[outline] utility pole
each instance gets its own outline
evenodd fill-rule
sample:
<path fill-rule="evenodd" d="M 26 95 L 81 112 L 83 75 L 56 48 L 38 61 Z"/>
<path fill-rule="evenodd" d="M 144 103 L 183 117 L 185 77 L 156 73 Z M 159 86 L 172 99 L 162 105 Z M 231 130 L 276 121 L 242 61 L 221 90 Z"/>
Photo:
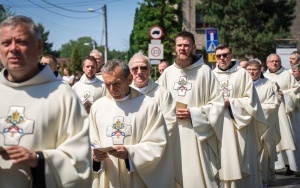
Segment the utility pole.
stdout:
<path fill-rule="evenodd" d="M 108 43 L 107 28 L 107 12 L 106 5 L 103 6 L 104 18 L 104 26 L 105 42 L 105 59 L 104 63 L 108 62 L 107 61 L 108 53 Z"/>
<path fill-rule="evenodd" d="M 104 62 L 105 63 L 107 62 L 108 52 L 108 42 L 107 27 L 107 11 L 106 6 L 105 4 L 102 8 L 104 17 L 104 27 L 105 43 L 104 48 L 105 52 L 104 53 L 105 57 Z M 88 11 L 91 12 L 96 12 L 93 8 L 89 8 Z M 98 12 L 97 12 L 98 14 L 100 13 Z"/>

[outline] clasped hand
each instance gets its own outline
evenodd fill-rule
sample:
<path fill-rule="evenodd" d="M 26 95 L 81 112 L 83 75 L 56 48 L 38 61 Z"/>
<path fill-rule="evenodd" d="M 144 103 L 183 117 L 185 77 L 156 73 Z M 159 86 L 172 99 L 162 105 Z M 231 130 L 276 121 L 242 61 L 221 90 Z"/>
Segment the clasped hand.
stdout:
<path fill-rule="evenodd" d="M 178 119 L 186 119 L 191 117 L 190 112 L 188 108 L 183 108 L 185 109 L 176 109 L 176 115 Z"/>
<path fill-rule="evenodd" d="M 1 157 L 5 160 L 14 160 L 14 164 L 22 164 L 27 165 L 33 168 L 37 166 L 38 162 L 38 160 L 36 156 L 36 152 L 32 151 L 29 150 L 21 146 L 11 146 L 6 148 L 4 148 L 6 149 L 0 152 Z"/>
<path fill-rule="evenodd" d="M 123 145 L 117 145 L 119 146 L 114 146 L 112 147 L 116 149 L 108 152 L 106 152 L 100 151 L 95 149 L 94 151 L 93 149 L 93 160 L 97 162 L 101 162 L 103 160 L 109 156 L 107 155 L 111 155 L 118 158 L 123 159 L 127 159 L 128 157 L 128 152 L 125 146 Z"/>

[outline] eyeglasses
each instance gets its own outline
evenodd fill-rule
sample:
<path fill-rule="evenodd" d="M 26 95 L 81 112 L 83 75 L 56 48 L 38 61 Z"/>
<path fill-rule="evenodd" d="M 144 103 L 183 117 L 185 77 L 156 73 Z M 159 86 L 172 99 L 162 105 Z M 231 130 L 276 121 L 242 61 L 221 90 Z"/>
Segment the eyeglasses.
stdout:
<path fill-rule="evenodd" d="M 138 73 L 138 69 L 140 69 L 142 73 L 143 72 L 144 72 L 148 70 L 148 67 L 146 66 L 137 66 L 139 67 L 135 67 L 131 68 L 132 71 L 136 73 L 137 71 Z"/>
<path fill-rule="evenodd" d="M 226 57 L 232 53 L 225 53 L 223 54 L 217 54 L 216 57 L 218 59 L 222 58 L 220 57 L 228 58 Z"/>

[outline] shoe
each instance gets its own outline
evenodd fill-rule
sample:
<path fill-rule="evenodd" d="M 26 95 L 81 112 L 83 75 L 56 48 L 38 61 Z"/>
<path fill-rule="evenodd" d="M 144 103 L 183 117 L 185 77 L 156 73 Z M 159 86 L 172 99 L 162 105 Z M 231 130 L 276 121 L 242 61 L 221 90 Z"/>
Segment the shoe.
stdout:
<path fill-rule="evenodd" d="M 290 170 L 289 166 L 287 165 L 286 175 L 289 176 L 294 174 L 294 171 Z"/>

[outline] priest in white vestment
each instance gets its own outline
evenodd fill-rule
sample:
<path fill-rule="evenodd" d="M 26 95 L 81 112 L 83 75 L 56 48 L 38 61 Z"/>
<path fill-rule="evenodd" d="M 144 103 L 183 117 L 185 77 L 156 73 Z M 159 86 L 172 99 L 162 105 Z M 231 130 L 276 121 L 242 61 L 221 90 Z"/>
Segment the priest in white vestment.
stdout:
<path fill-rule="evenodd" d="M 221 153 L 221 168 L 219 173 L 222 183 L 222 187 L 230 187 L 257 188 L 262 187 L 261 170 L 259 159 L 259 153 L 262 148 L 262 144 L 260 138 L 267 129 L 266 121 L 263 115 L 259 100 L 251 78 L 247 71 L 232 60 L 232 49 L 227 45 L 221 44 L 216 47 L 216 55 L 218 66 L 213 71 L 220 83 L 219 92 L 223 94 L 226 109 L 224 117 L 224 122 Z"/>
<path fill-rule="evenodd" d="M 293 67 L 294 66 L 300 63 L 300 52 L 298 51 L 293 51 L 290 55 L 289 61 L 290 63 L 290 68 L 288 68 L 288 70 L 292 75 L 292 71 Z"/>
<path fill-rule="evenodd" d="M 275 162 L 277 159 L 276 146 L 279 142 L 281 138 L 280 139 L 280 134 L 278 118 L 278 111 L 279 103 L 277 95 L 277 88 L 276 84 L 266 78 L 262 75 L 261 68 L 262 65 L 260 60 L 256 59 L 250 59 L 246 65 L 246 69 L 249 73 L 252 78 L 255 87 L 263 110 L 264 115 L 267 121 L 269 127 L 267 131 L 261 137 L 263 145 L 263 149 L 261 153 L 260 162 L 263 168 L 262 177 L 264 187 L 267 187 L 270 181 L 274 182 L 276 180 L 275 169 Z"/>
<path fill-rule="evenodd" d="M 51 69 L 57 78 L 57 79 L 62 81 L 62 78 L 59 72 L 58 71 L 58 63 L 56 57 L 50 54 L 47 54 L 43 55 L 40 61 L 41 64 L 45 65 L 47 64 Z"/>
<path fill-rule="evenodd" d="M 295 124 L 293 131 L 294 138 L 298 144 L 299 143 L 300 141 L 300 103 L 299 96 L 298 94 L 298 99 L 296 104 L 296 108 L 295 109 L 291 115 L 292 115 L 292 120 L 293 124 Z M 298 83 L 299 86 L 300 84 L 300 62 L 292 67 L 292 73 L 294 77 Z M 296 161 L 298 168 L 299 168 L 300 164 L 300 154 L 299 149 L 300 151 L 299 145 L 297 145 L 297 147 L 298 151 L 295 154 Z M 296 174 L 297 178 L 298 177 L 300 176 L 299 169 L 298 171 Z"/>
<path fill-rule="evenodd" d="M 96 71 L 97 63 L 94 57 L 92 56 L 87 56 L 83 61 L 82 65 L 82 69 L 84 73 L 85 76 L 82 76 L 80 80 L 73 85 L 72 88 L 79 97 L 84 105 L 88 113 L 89 113 L 91 105 L 98 99 L 104 96 L 105 96 L 106 90 L 105 85 L 104 87 L 103 81 L 99 80 L 95 75 Z"/>
<path fill-rule="evenodd" d="M 106 62 L 103 61 L 103 56 L 101 52 L 95 49 L 90 52 L 90 56 L 93 56 L 96 60 L 97 63 L 96 74 L 95 74 L 97 78 L 101 80 L 102 82 L 103 80 L 101 70 L 103 66 Z"/>
<path fill-rule="evenodd" d="M 280 89 L 279 93 L 282 97 L 282 102 L 280 103 L 278 115 L 279 119 L 279 124 L 281 137 L 281 141 L 277 146 L 277 152 L 279 152 L 278 156 L 278 160 L 275 164 L 276 169 L 284 169 L 287 164 L 287 175 L 293 174 L 293 172 L 300 171 L 299 163 L 300 157 L 297 158 L 296 156 L 300 156 L 299 154 L 300 150 L 300 140 L 296 140 L 298 136 L 294 133 L 297 132 L 299 123 L 294 117 L 297 112 L 297 104 L 299 104 L 300 97 L 300 87 L 293 75 L 288 72 L 285 68 L 281 66 L 281 59 L 279 55 L 275 54 L 270 54 L 267 58 L 267 64 L 268 70 L 264 74 L 265 77 L 272 81 L 277 83 Z"/>
<path fill-rule="evenodd" d="M 38 63 L 38 58 L 42 51 L 42 39 L 37 24 L 30 18 L 23 16 L 14 16 L 8 18 L 1 23 L 0 28 L 0 52 L 1 62 L 5 67 L 2 71 L 0 77 L 0 95 L 1 99 L 0 118 L 0 186 L 1 188 L 60 187 L 80 188 L 91 186 L 91 153 L 89 135 L 89 128 L 87 114 L 81 102 L 73 91 L 68 85 L 61 82 L 53 73 L 49 66 L 45 66 Z"/>
<path fill-rule="evenodd" d="M 152 73 L 150 61 L 147 56 L 144 55 L 142 51 L 140 51 L 132 56 L 129 62 L 129 66 L 131 73 L 133 77 L 133 81 L 131 87 L 152 98 L 157 102 L 161 110 L 164 117 L 169 134 L 170 139 L 173 151 L 173 155 L 174 161 L 179 161 L 175 159 L 180 155 L 180 148 L 176 146 L 180 145 L 180 140 L 178 139 L 179 135 L 175 111 L 175 102 L 170 92 L 165 88 L 161 86 L 156 83 L 150 78 Z M 175 168 L 175 176 L 177 187 L 182 187 L 182 173 L 181 168 Z"/>
<path fill-rule="evenodd" d="M 222 138 L 224 103 L 222 96 L 219 92 L 219 84 L 209 67 L 204 64 L 202 56 L 192 55 L 196 49 L 194 37 L 191 33 L 185 31 L 180 33 L 176 36 L 175 43 L 176 58 L 175 62 L 164 71 L 157 81 L 158 84 L 168 89 L 177 103 L 176 107 L 176 111 L 179 133 L 179 138 L 180 144 L 176 147 L 180 147 L 180 157 L 178 155 L 175 168 L 182 168 L 183 187 L 189 188 L 208 187 L 219 187 L 219 181 L 217 177 L 218 170 L 220 167 L 220 146 Z"/>
<path fill-rule="evenodd" d="M 157 103 L 151 98 L 130 87 L 132 80 L 129 67 L 124 63 L 116 61 L 110 61 L 104 65 L 102 71 L 103 79 L 109 93 L 107 96 L 101 98 L 92 105 L 89 117 L 91 123 L 90 130 L 91 143 L 93 144 L 93 188 L 125 187 L 132 188 L 154 188 L 163 187 L 170 188 L 174 187 L 174 180 L 172 152 L 168 139 L 168 132 L 161 112 Z"/>

